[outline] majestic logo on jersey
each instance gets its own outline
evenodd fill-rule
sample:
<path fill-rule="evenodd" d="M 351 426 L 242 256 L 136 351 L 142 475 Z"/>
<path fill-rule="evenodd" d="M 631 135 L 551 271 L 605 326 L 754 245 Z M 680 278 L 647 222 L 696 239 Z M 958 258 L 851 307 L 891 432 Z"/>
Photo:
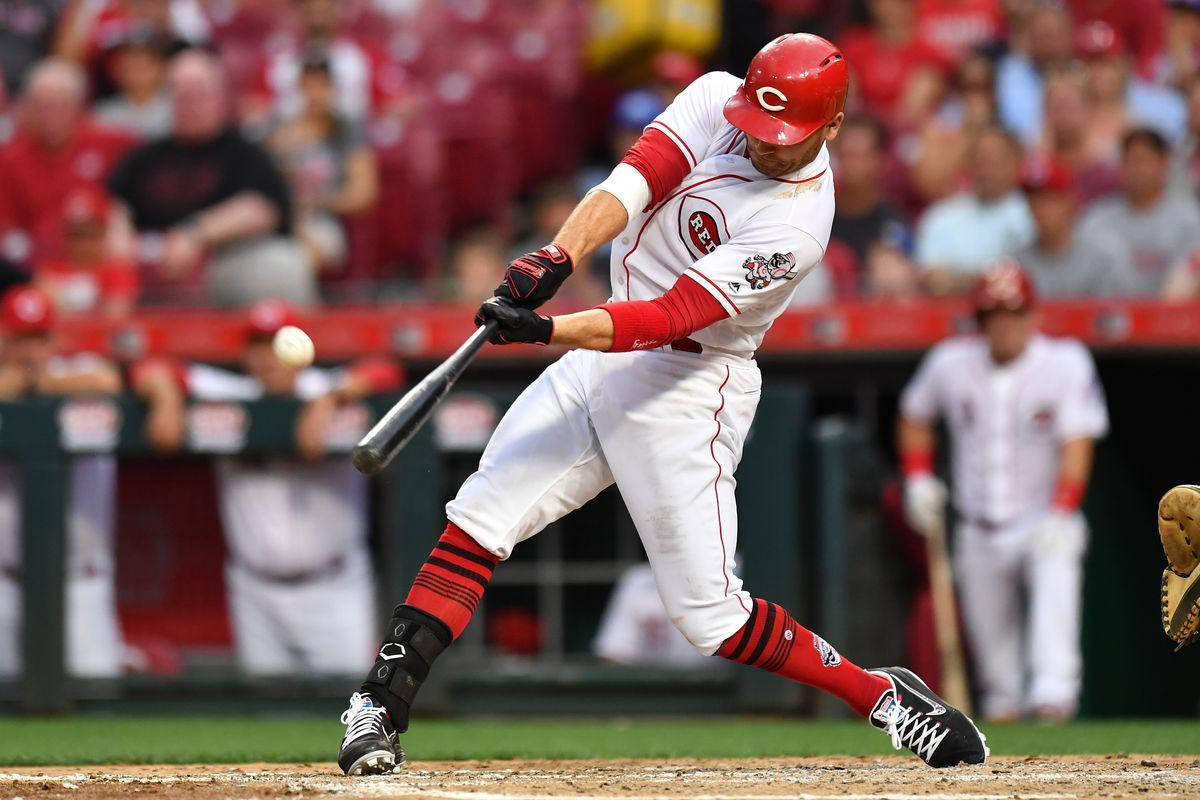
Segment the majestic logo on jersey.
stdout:
<path fill-rule="evenodd" d="M 716 222 L 710 214 L 704 211 L 695 211 L 689 216 L 687 224 L 689 237 L 694 250 L 702 255 L 715 251 L 720 244 L 720 240 Z"/>
<path fill-rule="evenodd" d="M 776 280 L 791 280 L 795 277 L 796 263 L 794 255 L 790 253 L 776 253 L 768 258 L 758 254 L 752 255 L 743 262 L 742 267 L 746 272 L 746 281 L 752 289 L 764 289 Z"/>
<path fill-rule="evenodd" d="M 782 92 L 773 87 L 768 86 L 764 86 L 757 89 L 755 93 L 761 107 L 769 111 L 783 111 L 788 99 Z M 767 95 L 773 95 L 778 99 L 778 103 L 768 102 Z"/>
<path fill-rule="evenodd" d="M 835 648 L 814 632 L 813 637 L 813 646 L 820 655 L 823 666 L 828 667 L 836 667 L 842 663 L 842 658 Z"/>

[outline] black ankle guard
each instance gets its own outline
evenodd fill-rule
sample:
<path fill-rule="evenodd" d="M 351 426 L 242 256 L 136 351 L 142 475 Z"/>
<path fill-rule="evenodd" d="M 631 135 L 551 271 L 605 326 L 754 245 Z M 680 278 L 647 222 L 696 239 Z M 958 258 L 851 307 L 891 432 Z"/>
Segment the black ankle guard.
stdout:
<path fill-rule="evenodd" d="M 413 607 L 403 604 L 396 607 L 377 659 L 360 690 L 378 699 L 388 711 L 393 724 L 399 732 L 407 731 L 409 720 L 409 709 L 433 662 L 453 640 L 452 632 L 441 621 Z"/>

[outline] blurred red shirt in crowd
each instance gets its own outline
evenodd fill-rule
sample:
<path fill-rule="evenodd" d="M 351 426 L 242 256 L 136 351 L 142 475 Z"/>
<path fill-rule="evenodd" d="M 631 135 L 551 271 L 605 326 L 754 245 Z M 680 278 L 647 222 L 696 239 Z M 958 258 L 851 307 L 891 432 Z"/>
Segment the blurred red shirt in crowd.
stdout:
<path fill-rule="evenodd" d="M 56 311 L 61 315 L 99 313 L 109 317 L 120 317 L 132 312 L 139 290 L 139 281 L 134 265 L 110 259 L 106 251 L 106 227 L 110 202 L 102 190 L 92 187 L 75 190 L 66 198 L 63 221 L 64 257 L 39 262 L 34 273 L 34 283 L 52 298 Z"/>
<path fill-rule="evenodd" d="M 956 63 L 971 51 L 1000 38 L 1004 32 L 1004 16 L 1000 0 L 918 0 L 916 8 L 918 35 L 922 42 L 934 49 L 943 60 Z"/>
<path fill-rule="evenodd" d="M 1159 60 L 1164 54 L 1166 39 L 1166 4 L 1159 0 L 1068 0 L 1067 4 L 1077 27 L 1099 20 L 1107 23 L 1115 30 L 1120 32 L 1133 56 L 1139 73 L 1144 77 L 1152 78 L 1157 70 Z"/>
<path fill-rule="evenodd" d="M 873 24 L 850 29 L 840 36 L 838 42 L 849 64 L 858 95 L 867 111 L 896 127 L 916 125 L 922 116 L 930 111 L 940 92 L 941 78 L 948 65 L 939 51 L 918 36 L 912 2 L 905 0 L 873 0 L 870 5 Z"/>
<path fill-rule="evenodd" d="M 84 114 L 85 86 L 77 68 L 64 62 L 47 62 L 34 70 L 22 102 L 18 132 L 0 151 L 0 218 L 0 242 L 4 243 L 6 258 L 18 262 L 61 256 L 61 233 L 65 199 L 74 189 L 101 186 L 115 164 L 134 142 L 125 134 L 103 129 L 93 124 Z M 13 246 L 12 233 L 26 237 L 27 245 Z"/>

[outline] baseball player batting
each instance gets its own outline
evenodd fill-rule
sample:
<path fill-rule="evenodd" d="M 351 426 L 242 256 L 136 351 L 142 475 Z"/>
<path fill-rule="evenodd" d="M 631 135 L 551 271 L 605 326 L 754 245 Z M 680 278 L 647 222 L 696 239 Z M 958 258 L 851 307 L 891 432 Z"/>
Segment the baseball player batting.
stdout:
<path fill-rule="evenodd" d="M 476 323 L 498 322 L 492 342 L 554 344 L 571 350 L 529 386 L 503 417 L 473 474 L 446 508 L 449 524 L 390 621 L 376 662 L 345 713 L 339 764 L 347 774 L 390 772 L 404 761 L 396 735 L 408 729 L 413 701 L 438 656 L 463 632 L 498 563 L 521 542 L 616 483 L 637 527 L 668 615 L 698 651 L 765 669 L 832 693 L 933 767 L 983 763 L 987 753 L 983 735 L 968 718 L 934 695 L 918 677 L 904 668 L 861 669 L 778 605 L 745 590 L 733 569 L 737 527 L 734 473 L 755 413 L 762 381 L 753 355 L 800 280 L 822 259 L 834 212 L 834 186 L 826 145 L 840 130 L 849 67 L 836 45 L 810 34 L 789 34 L 772 41 L 755 56 L 744 81 L 721 71 L 699 77 L 653 122 L 606 179 L 585 196 L 550 244 L 511 263 L 498 290 L 479 310 Z M 535 312 L 572 272 L 574 263 L 611 239 L 612 301 L 597 308 L 552 318 Z"/>

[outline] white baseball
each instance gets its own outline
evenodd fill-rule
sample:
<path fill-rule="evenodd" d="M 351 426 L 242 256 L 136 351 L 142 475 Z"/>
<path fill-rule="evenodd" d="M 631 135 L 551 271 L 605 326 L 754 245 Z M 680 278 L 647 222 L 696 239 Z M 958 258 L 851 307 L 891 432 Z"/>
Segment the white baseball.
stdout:
<path fill-rule="evenodd" d="M 274 353 L 281 363 L 293 369 L 302 369 L 312 364 L 315 354 L 314 344 L 309 336 L 300 328 L 293 326 L 284 326 L 276 332 L 272 344 Z"/>

